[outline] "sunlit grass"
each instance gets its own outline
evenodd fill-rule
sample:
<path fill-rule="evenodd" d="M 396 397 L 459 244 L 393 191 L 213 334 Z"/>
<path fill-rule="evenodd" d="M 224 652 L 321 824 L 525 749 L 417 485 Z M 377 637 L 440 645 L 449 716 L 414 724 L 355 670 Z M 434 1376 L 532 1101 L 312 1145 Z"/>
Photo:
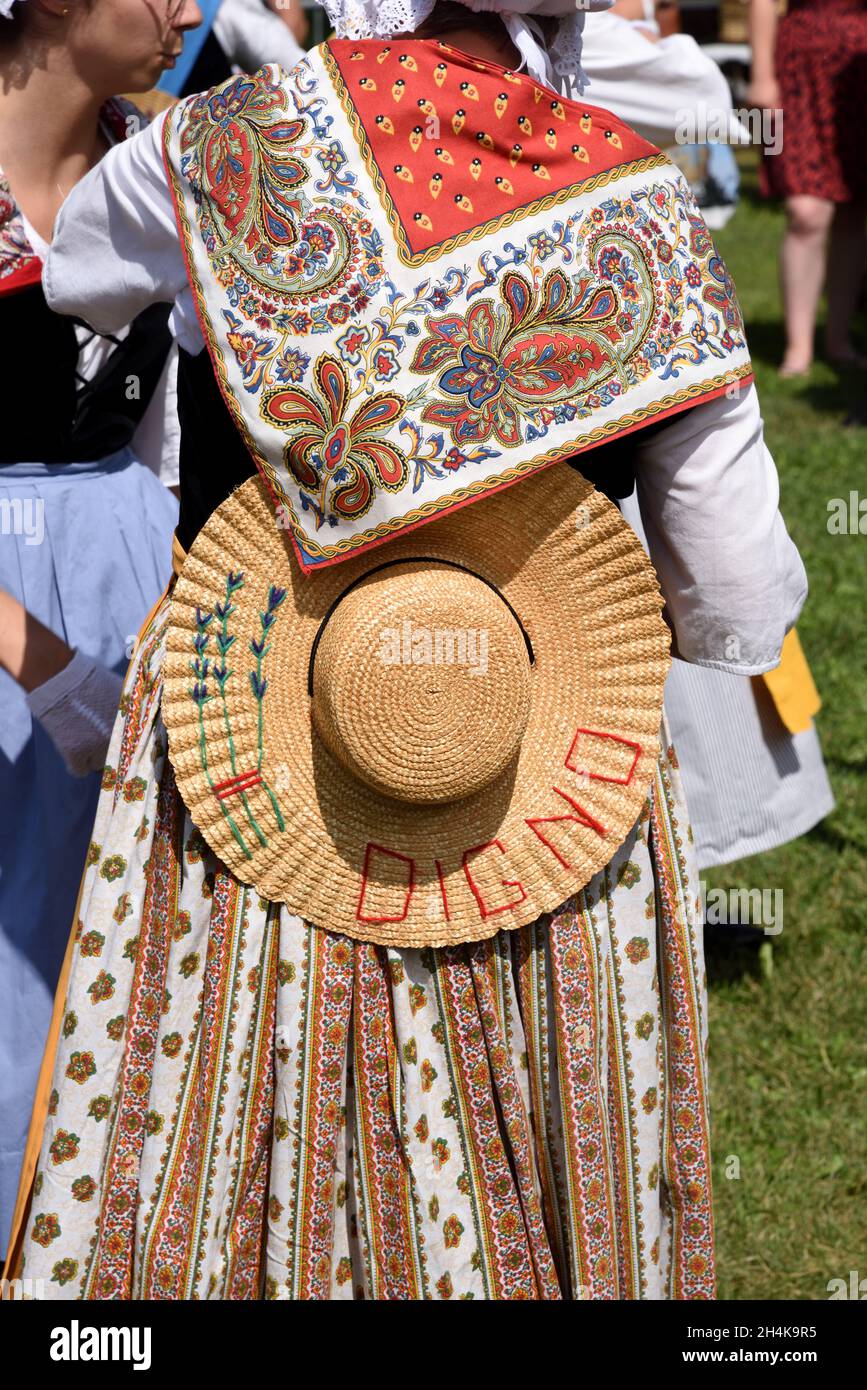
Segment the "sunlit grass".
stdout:
<path fill-rule="evenodd" d="M 818 724 L 839 808 L 826 822 L 801 841 L 705 875 L 712 886 L 772 887 L 784 889 L 785 931 L 763 948 L 726 946 L 723 927 L 708 935 L 715 1194 L 721 1298 L 823 1299 L 828 1281 L 854 1269 L 867 1278 L 867 1026 L 867 906 L 864 887 L 867 864 L 867 613 L 867 535 L 829 535 L 827 502 L 856 490 L 867 499 L 867 428 L 845 429 L 842 420 L 867 389 L 867 377 L 839 373 L 820 361 L 806 380 L 781 381 L 775 372 L 783 346 L 776 259 L 783 223 L 781 211 L 756 199 L 754 167 L 746 167 L 743 198 L 732 221 L 714 238 L 734 277 L 747 325 L 769 445 L 780 472 L 783 513 L 807 565 L 812 590 L 798 628 L 824 702 Z M 739 1179 L 726 1177 L 728 1156 L 739 1159 Z"/>

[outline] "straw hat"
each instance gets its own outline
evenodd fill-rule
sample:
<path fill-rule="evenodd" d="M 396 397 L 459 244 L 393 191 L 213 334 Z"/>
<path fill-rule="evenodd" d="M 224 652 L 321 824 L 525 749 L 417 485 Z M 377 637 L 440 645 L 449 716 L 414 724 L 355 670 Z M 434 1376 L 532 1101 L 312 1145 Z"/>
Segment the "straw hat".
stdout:
<path fill-rule="evenodd" d="M 164 673 L 163 715 L 180 792 L 203 836 L 238 879 L 317 925 L 360 939 L 401 947 L 480 940 L 554 909 L 585 885 L 623 842 L 643 808 L 657 756 L 669 642 L 655 572 L 617 510 L 573 469 L 556 465 L 476 505 L 466 506 L 376 550 L 308 575 L 300 573 L 261 479 L 248 480 L 217 509 L 190 549 L 172 599 Z"/>

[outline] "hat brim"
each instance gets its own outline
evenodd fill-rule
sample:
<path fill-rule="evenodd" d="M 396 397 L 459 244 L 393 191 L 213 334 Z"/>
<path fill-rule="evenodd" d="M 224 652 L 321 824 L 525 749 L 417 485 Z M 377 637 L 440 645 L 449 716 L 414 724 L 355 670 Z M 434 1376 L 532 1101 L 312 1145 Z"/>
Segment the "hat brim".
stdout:
<path fill-rule="evenodd" d="M 261 479 L 250 479 L 217 509 L 191 547 L 173 595 L 167 639 L 162 710 L 179 791 L 205 840 L 239 880 L 321 927 L 389 946 L 437 946 L 483 939 L 552 911 L 587 884 L 621 846 L 643 808 L 658 755 L 663 689 L 669 666 L 669 636 L 655 574 L 637 539 L 615 508 L 575 471 L 561 464 L 495 496 L 388 543 L 389 561 L 431 559 L 466 567 L 496 587 L 516 611 L 533 645 L 531 712 L 519 753 L 495 781 L 463 800 L 431 806 L 397 801 L 359 782 L 329 751 L 313 729 L 307 683 L 311 647 L 325 615 L 341 594 L 382 561 L 375 552 L 308 576 L 300 572 Z"/>

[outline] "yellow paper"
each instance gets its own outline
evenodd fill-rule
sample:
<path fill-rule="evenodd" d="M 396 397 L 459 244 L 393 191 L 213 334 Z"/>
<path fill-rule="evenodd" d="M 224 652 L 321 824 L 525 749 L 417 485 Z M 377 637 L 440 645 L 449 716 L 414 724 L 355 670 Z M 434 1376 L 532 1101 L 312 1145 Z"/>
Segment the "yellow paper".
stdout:
<path fill-rule="evenodd" d="M 821 700 L 795 629 L 791 629 L 784 641 L 780 663 L 777 668 L 764 674 L 761 678 L 766 684 L 781 720 L 791 734 L 799 733 L 809 728 L 813 717 L 821 707 Z"/>

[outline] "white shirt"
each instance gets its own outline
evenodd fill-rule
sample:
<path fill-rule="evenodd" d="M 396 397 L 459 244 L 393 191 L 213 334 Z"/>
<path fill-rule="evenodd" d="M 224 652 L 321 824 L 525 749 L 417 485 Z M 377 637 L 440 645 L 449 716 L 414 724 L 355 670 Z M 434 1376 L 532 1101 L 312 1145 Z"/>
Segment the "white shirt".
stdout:
<path fill-rule="evenodd" d="M 778 509 L 779 488 L 775 465 L 765 445 L 757 395 L 753 386 L 696 406 L 677 416 L 652 436 L 633 435 L 640 504 L 649 544 L 681 660 L 743 675 L 758 674 L 777 666 L 785 633 L 795 623 L 807 593 L 804 568 Z M 80 316 L 101 332 L 114 332 L 154 301 L 173 304 L 170 325 L 179 343 L 192 354 L 204 347 L 188 282 L 162 157 L 162 116 L 135 137 L 114 148 L 73 190 L 60 212 L 44 276 L 45 293 L 54 311 Z"/>

